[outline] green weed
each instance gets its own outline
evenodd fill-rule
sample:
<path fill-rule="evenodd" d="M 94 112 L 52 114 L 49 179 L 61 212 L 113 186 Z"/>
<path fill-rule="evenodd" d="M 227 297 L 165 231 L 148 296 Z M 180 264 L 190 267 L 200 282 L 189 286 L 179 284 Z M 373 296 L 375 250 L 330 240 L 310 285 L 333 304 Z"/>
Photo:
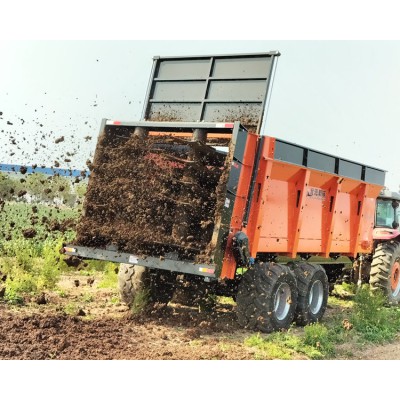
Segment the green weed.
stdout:
<path fill-rule="evenodd" d="M 301 355 L 303 355 L 310 359 L 323 359 L 326 355 L 318 344 L 308 343 L 306 342 L 304 337 L 288 332 L 283 333 L 281 332 L 275 332 L 261 338 L 260 334 L 254 335 L 245 340 L 245 345 L 257 348 L 256 358 L 261 359 L 279 359 L 288 360 L 297 358 Z"/>
<path fill-rule="evenodd" d="M 336 338 L 330 331 L 327 327 L 319 323 L 315 323 L 304 327 L 304 344 L 313 348 L 316 352 L 320 354 L 322 358 L 333 356 L 335 353 L 334 343 Z"/>
<path fill-rule="evenodd" d="M 376 292 L 371 292 L 368 285 L 363 285 L 356 294 L 354 300 L 354 307 L 350 316 L 350 321 L 357 332 L 363 340 L 376 343 L 381 343 L 393 340 L 400 330 L 400 309 L 393 307 L 385 307 L 386 299 L 384 295 L 378 291 Z"/>
<path fill-rule="evenodd" d="M 357 290 L 357 285 L 353 283 L 349 283 L 343 282 L 343 283 L 335 285 L 332 294 L 342 299 L 349 299 L 353 298 Z"/>
<path fill-rule="evenodd" d="M 192 347 L 199 347 L 203 345 L 203 344 L 202 340 L 196 339 L 189 341 L 189 346 Z"/>
<path fill-rule="evenodd" d="M 79 308 L 77 304 L 73 303 L 67 303 L 64 308 L 64 312 L 69 315 L 76 315 L 78 312 Z"/>
<path fill-rule="evenodd" d="M 7 275 L 6 284 L 5 296 L 5 300 L 12 304 L 22 304 L 24 301 L 23 294 L 32 294 L 36 293 L 38 288 L 36 281 L 32 275 L 22 270 L 17 270 L 19 271 L 14 271 L 15 273 Z"/>
<path fill-rule="evenodd" d="M 86 293 L 82 295 L 82 301 L 86 303 L 89 303 L 94 301 L 94 299 L 93 295 L 89 293 Z"/>
<path fill-rule="evenodd" d="M 93 275 L 93 271 L 91 270 L 81 269 L 83 270 L 79 270 L 79 275 L 84 276 L 89 276 Z"/>
<path fill-rule="evenodd" d="M 120 301 L 119 296 L 112 296 L 110 300 L 111 304 L 112 304 L 116 305 L 120 303 Z"/>
<path fill-rule="evenodd" d="M 150 296 L 150 291 L 147 289 L 143 289 L 139 291 L 138 291 L 131 306 L 131 311 L 133 315 L 135 315 L 139 314 L 144 311 L 149 302 Z"/>
<path fill-rule="evenodd" d="M 103 277 L 101 281 L 99 282 L 98 287 L 101 288 L 108 288 L 112 289 L 117 288 L 118 280 L 118 276 L 116 272 L 116 266 L 115 264 L 111 262 L 107 262 L 104 266 L 103 273 Z"/>
<path fill-rule="evenodd" d="M 67 294 L 64 290 L 60 289 L 56 289 L 55 292 L 58 296 L 62 298 L 66 298 L 67 296 Z"/>
<path fill-rule="evenodd" d="M 56 285 L 59 280 L 62 270 L 65 269 L 64 264 L 60 255 L 60 250 L 62 246 L 62 240 L 60 239 L 57 241 L 48 241 L 44 243 L 42 254 L 42 261 L 40 269 L 39 278 L 39 287 L 42 288 L 53 289 Z"/>
<path fill-rule="evenodd" d="M 340 298 L 333 296 L 329 296 L 328 299 L 328 305 L 330 306 L 343 308 L 345 309 L 349 309 L 353 307 L 354 303 L 353 299 L 347 298 Z"/>
<path fill-rule="evenodd" d="M 92 259 L 93 260 L 86 260 L 87 265 L 84 270 L 80 271 L 86 271 L 85 274 L 93 274 L 93 272 L 101 272 L 105 271 L 110 263 L 109 261 L 105 261 Z"/>
<path fill-rule="evenodd" d="M 28 242 L 24 245 L 24 241 L 16 240 L 7 250 L 9 255 L 0 259 L 1 270 L 7 277 L 5 284 L 6 288 L 5 293 L 5 300 L 11 303 L 21 303 L 25 295 L 33 295 L 45 289 L 54 289 L 59 279 L 61 271 L 61 264 L 59 250 L 61 245 L 61 241 L 48 240 L 43 243 L 40 250 L 33 244 Z M 13 257 L 13 252 L 17 252 Z"/>
<path fill-rule="evenodd" d="M 292 359 L 295 352 L 293 350 L 273 341 L 270 337 L 263 338 L 258 334 L 246 339 L 244 343 L 246 346 L 253 347 L 257 348 L 257 352 L 255 356 L 256 359 L 275 359 L 288 360 Z"/>
<path fill-rule="evenodd" d="M 217 296 L 216 300 L 219 304 L 226 305 L 236 305 L 236 302 L 232 299 L 234 298 L 222 296 Z"/>

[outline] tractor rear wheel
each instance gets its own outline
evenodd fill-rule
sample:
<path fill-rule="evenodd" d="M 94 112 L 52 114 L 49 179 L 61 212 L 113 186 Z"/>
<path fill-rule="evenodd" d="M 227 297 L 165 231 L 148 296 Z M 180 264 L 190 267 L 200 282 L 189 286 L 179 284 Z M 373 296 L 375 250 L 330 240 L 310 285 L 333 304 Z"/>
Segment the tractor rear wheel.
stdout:
<path fill-rule="evenodd" d="M 290 266 L 294 272 L 297 278 L 298 298 L 295 319 L 297 325 L 303 326 L 317 322 L 322 318 L 326 310 L 329 292 L 329 285 L 327 275 L 325 271 L 321 265 L 304 263 L 289 263 Z"/>
<path fill-rule="evenodd" d="M 372 290 L 381 290 L 386 295 L 387 301 L 390 305 L 396 305 L 400 303 L 400 243 L 393 241 L 378 244 L 373 257 L 370 276 L 370 285 Z"/>
<path fill-rule="evenodd" d="M 149 294 L 149 302 L 167 303 L 172 299 L 175 289 L 175 275 L 168 271 L 151 271 L 147 268 L 141 266 L 121 263 L 119 268 L 118 279 L 118 284 L 121 300 L 126 304 L 130 306 L 133 302 L 136 296 L 141 292 L 148 290 Z"/>
<path fill-rule="evenodd" d="M 245 273 L 239 285 L 236 301 L 237 305 L 237 316 L 239 324 L 247 329 L 258 330 L 267 333 L 281 330 L 288 329 L 293 321 L 296 309 L 298 292 L 294 273 L 290 270 L 288 266 L 274 263 L 256 264 L 256 265 Z"/>

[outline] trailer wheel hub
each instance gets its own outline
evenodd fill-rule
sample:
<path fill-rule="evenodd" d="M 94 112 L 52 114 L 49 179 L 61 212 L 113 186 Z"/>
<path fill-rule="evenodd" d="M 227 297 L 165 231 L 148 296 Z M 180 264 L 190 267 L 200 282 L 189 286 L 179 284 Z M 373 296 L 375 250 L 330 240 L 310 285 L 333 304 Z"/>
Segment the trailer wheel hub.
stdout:
<path fill-rule="evenodd" d="M 393 264 L 391 276 L 391 287 L 393 296 L 397 296 L 399 294 L 400 290 L 400 265 L 399 260 L 396 260 L 394 264 Z"/>
<path fill-rule="evenodd" d="M 315 280 L 317 281 L 314 281 L 311 287 L 309 294 L 309 304 L 310 310 L 312 314 L 317 314 L 321 308 L 323 302 L 324 294 L 324 288 L 322 282 L 319 280 Z"/>
<path fill-rule="evenodd" d="M 290 309 L 291 301 L 291 290 L 288 284 L 284 282 L 280 284 L 275 293 L 274 302 L 274 311 L 275 315 L 278 320 L 284 320 L 287 316 Z"/>

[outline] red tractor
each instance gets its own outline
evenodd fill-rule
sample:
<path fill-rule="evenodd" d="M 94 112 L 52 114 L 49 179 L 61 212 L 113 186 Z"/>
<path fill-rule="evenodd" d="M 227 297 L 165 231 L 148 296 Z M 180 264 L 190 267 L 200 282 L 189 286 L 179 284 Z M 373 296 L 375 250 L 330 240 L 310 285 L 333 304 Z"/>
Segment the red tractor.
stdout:
<path fill-rule="evenodd" d="M 399 210 L 400 198 L 400 194 L 386 190 L 382 190 L 377 200 L 375 226 L 373 231 L 374 247 L 374 253 L 365 261 L 365 272 L 359 271 L 360 278 L 369 276 L 369 282 L 372 289 L 380 289 L 385 293 L 390 304 L 399 304 L 400 300 L 400 241 L 399 220 L 400 208 Z"/>

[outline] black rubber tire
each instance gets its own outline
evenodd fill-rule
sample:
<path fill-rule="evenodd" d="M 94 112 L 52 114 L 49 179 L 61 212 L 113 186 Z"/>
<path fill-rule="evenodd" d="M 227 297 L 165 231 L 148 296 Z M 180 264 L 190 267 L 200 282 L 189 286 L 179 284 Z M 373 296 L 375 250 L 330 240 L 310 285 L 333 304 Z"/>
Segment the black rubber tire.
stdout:
<path fill-rule="evenodd" d="M 128 264 L 120 264 L 118 276 L 118 285 L 121 301 L 130 306 L 138 293 L 144 290 L 149 290 L 149 301 L 167 304 L 172 299 L 175 289 L 175 275 L 168 271 L 152 271 L 149 269 L 141 266 Z"/>
<path fill-rule="evenodd" d="M 400 302 L 400 243 L 393 241 L 378 244 L 374 253 L 371 266 L 370 281 L 371 290 L 381 290 L 387 298 L 387 303 L 390 305 L 398 305 Z"/>
<path fill-rule="evenodd" d="M 288 329 L 292 323 L 294 319 L 297 302 L 298 293 L 295 275 L 288 266 L 274 263 L 261 263 L 256 265 L 245 273 L 239 285 L 236 301 L 237 305 L 237 318 L 240 325 L 245 328 L 266 333 Z M 283 292 L 283 288 L 285 290 L 287 301 L 281 304 L 285 307 L 284 315 L 280 315 L 280 310 L 275 309 L 277 300 L 276 296 Z"/>
<path fill-rule="evenodd" d="M 329 286 L 327 274 L 322 266 L 317 264 L 301 263 L 289 263 L 290 267 L 296 275 L 298 292 L 297 306 L 295 314 L 296 325 L 303 326 L 317 322 L 321 320 L 326 310 L 329 293 Z"/>
<path fill-rule="evenodd" d="M 118 287 L 121 301 L 127 305 L 130 306 L 133 302 L 137 292 L 144 289 L 144 286 L 142 285 L 142 281 L 139 277 L 145 270 L 145 268 L 129 264 L 122 263 L 119 265 L 118 278 Z M 136 274 L 136 279 L 133 278 Z"/>

